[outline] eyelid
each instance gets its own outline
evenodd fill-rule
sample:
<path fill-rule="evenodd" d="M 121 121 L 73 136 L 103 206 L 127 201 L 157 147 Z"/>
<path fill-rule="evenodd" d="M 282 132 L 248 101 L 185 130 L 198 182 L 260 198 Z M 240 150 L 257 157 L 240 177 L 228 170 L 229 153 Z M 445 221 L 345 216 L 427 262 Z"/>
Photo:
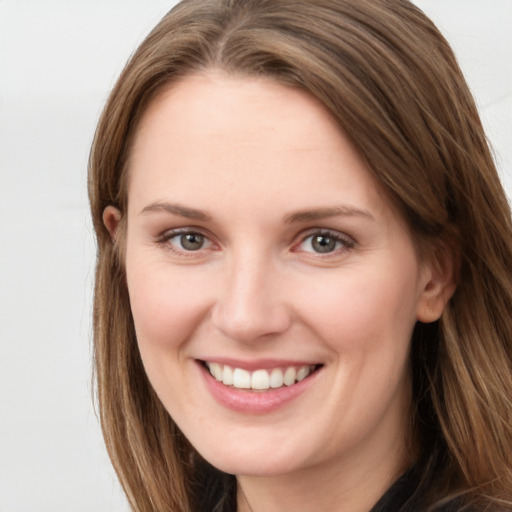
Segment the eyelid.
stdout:
<path fill-rule="evenodd" d="M 301 233 L 299 237 L 299 241 L 293 246 L 292 251 L 295 252 L 302 252 L 310 254 L 315 254 L 315 257 L 326 258 L 338 255 L 342 252 L 353 249 L 356 244 L 354 238 L 342 232 L 326 228 L 311 228 L 306 231 Z M 343 244 L 343 248 L 326 253 L 318 253 L 311 251 L 301 251 L 299 248 L 307 239 L 315 235 L 318 236 L 327 236 L 334 239 L 336 242 L 340 242 Z"/>
<path fill-rule="evenodd" d="M 197 257 L 204 254 L 204 252 L 218 249 L 219 245 L 214 239 L 210 232 L 198 226 L 184 226 L 165 230 L 155 238 L 157 244 L 174 253 L 186 257 Z M 340 255 L 340 253 L 353 249 L 356 244 L 355 239 L 345 233 L 327 228 L 310 228 L 298 235 L 298 241 L 292 244 L 291 252 L 299 252 L 307 254 L 314 254 L 316 258 L 327 258 Z M 341 248 L 336 249 L 331 252 L 322 253 L 318 252 L 301 250 L 300 247 L 307 239 L 315 235 L 318 236 L 327 236 L 342 244 Z M 208 243 L 208 247 L 202 247 L 196 251 L 183 249 L 180 249 L 170 244 L 170 239 L 185 234 L 197 234 L 203 236 Z"/>
<path fill-rule="evenodd" d="M 211 235 L 203 229 L 196 226 L 188 226 L 184 227 L 174 228 L 166 230 L 156 237 L 157 244 L 177 254 L 188 257 L 193 256 L 198 256 L 205 251 L 211 250 L 212 247 L 218 246 L 218 244 L 213 240 Z M 197 234 L 202 236 L 208 243 L 208 247 L 198 249 L 197 251 L 188 251 L 184 249 L 181 250 L 171 245 L 169 241 L 173 238 L 185 234 Z"/>

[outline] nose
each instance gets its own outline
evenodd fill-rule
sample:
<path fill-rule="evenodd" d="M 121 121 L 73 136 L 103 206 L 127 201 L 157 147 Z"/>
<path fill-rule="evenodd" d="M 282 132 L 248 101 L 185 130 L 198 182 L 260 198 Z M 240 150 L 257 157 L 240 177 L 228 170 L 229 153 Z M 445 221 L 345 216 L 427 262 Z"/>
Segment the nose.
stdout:
<path fill-rule="evenodd" d="M 266 262 L 261 258 L 247 257 L 235 260 L 226 272 L 224 282 L 217 295 L 217 300 L 213 308 L 212 319 L 214 326 L 226 336 L 241 343 L 248 344 L 285 332 L 290 326 L 292 318 L 290 308 L 285 299 L 285 288 L 282 274 L 270 262 Z"/>

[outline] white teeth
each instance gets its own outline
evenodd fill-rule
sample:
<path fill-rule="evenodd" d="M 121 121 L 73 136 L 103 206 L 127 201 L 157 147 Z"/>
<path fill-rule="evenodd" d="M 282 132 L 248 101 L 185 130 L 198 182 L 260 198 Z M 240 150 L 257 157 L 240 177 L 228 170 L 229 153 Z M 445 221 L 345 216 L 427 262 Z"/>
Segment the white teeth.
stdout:
<path fill-rule="evenodd" d="M 296 372 L 295 368 L 291 367 L 290 367 L 288 368 L 287 368 L 284 374 L 283 381 L 286 386 L 290 386 L 295 383 L 296 376 Z"/>
<path fill-rule="evenodd" d="M 222 375 L 223 371 L 221 365 L 217 363 L 214 362 L 209 364 L 210 373 L 213 375 L 216 380 L 221 381 L 222 381 Z"/>
<path fill-rule="evenodd" d="M 251 385 L 251 376 L 250 372 L 240 368 L 236 368 L 233 372 L 233 386 L 240 389 L 250 389 Z"/>
<path fill-rule="evenodd" d="M 283 386 L 283 374 L 282 370 L 278 368 L 274 368 L 271 373 L 270 376 L 270 387 L 273 388 L 278 388 L 282 386 Z"/>
<path fill-rule="evenodd" d="M 305 379 L 311 373 L 315 370 L 316 365 L 306 365 L 299 367 L 288 366 L 284 371 L 280 368 L 273 368 L 270 372 L 264 369 L 257 370 L 252 373 L 244 369 L 238 368 L 233 368 L 228 365 L 224 365 L 214 362 L 206 362 L 212 376 L 217 380 L 228 386 L 232 386 L 239 389 L 243 389 L 266 390 L 270 388 L 281 388 L 283 385 L 290 386 Z"/>
<path fill-rule="evenodd" d="M 225 385 L 233 385 L 233 370 L 230 366 L 226 365 L 224 365 L 223 374 L 223 378 L 222 380 Z"/>
<path fill-rule="evenodd" d="M 270 385 L 270 378 L 268 372 L 265 370 L 258 370 L 253 373 L 251 379 L 251 388 L 260 390 L 269 389 Z"/>
<path fill-rule="evenodd" d="M 304 380 L 304 378 L 308 376 L 310 372 L 310 370 L 309 366 L 303 366 L 297 371 L 296 380 L 299 382 L 303 380 Z"/>

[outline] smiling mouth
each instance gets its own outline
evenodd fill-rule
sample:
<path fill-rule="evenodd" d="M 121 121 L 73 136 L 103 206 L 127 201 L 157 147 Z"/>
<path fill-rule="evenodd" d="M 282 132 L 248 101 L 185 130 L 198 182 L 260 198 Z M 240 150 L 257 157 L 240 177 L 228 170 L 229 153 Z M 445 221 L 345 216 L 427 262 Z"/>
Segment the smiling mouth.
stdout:
<path fill-rule="evenodd" d="M 245 369 L 232 367 L 226 364 L 222 364 L 215 362 L 204 361 L 203 363 L 213 377 L 218 381 L 229 387 L 244 390 L 262 391 L 292 386 L 297 383 L 302 381 L 319 369 L 322 365 L 318 364 L 314 365 L 288 366 L 284 368 L 274 368 L 270 370 L 264 369 L 258 369 L 254 371 L 249 371 Z"/>

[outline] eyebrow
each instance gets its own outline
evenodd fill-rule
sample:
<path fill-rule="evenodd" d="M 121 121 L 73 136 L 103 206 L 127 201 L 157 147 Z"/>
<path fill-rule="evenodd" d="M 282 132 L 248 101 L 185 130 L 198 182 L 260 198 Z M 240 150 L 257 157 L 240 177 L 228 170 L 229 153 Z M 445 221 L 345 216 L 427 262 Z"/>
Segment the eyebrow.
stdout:
<path fill-rule="evenodd" d="M 361 216 L 374 221 L 373 215 L 368 211 L 349 206 L 341 206 L 337 207 L 321 208 L 300 211 L 289 214 L 284 217 L 284 223 L 292 223 L 312 221 L 339 216 Z M 152 212 L 164 212 L 195 220 L 206 221 L 210 221 L 213 217 L 204 211 L 173 203 L 163 202 L 154 202 L 143 208 L 139 214 L 140 215 Z"/>
<path fill-rule="evenodd" d="M 375 221 L 374 217 L 369 211 L 350 206 L 340 206 L 336 207 L 322 208 L 300 211 L 284 216 L 284 223 L 291 223 L 312 221 L 339 216 L 356 216 L 368 218 L 370 220 Z"/>
<path fill-rule="evenodd" d="M 204 211 L 183 206 L 182 205 L 165 202 L 154 202 L 143 208 L 139 214 L 140 215 L 152 212 L 165 212 L 194 220 L 207 221 L 211 220 L 211 216 Z"/>

